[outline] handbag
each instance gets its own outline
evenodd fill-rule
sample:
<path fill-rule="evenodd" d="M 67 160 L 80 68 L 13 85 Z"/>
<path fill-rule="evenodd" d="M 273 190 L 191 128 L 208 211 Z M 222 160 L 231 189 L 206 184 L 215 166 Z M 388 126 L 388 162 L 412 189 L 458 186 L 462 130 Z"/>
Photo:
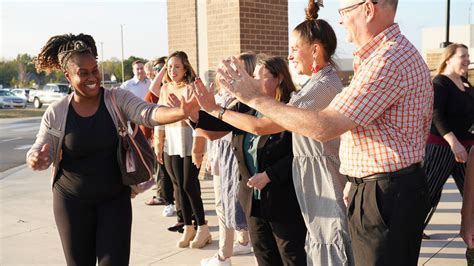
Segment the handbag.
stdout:
<path fill-rule="evenodd" d="M 131 186 L 135 194 L 143 192 L 155 184 L 155 181 L 153 175 L 157 165 L 157 161 L 156 156 L 149 143 L 138 126 L 129 121 L 125 122 L 116 102 L 115 93 L 114 91 L 111 95 L 112 108 L 117 118 L 117 127 L 119 140 L 117 152 L 118 162 L 121 173 L 123 184 Z"/>

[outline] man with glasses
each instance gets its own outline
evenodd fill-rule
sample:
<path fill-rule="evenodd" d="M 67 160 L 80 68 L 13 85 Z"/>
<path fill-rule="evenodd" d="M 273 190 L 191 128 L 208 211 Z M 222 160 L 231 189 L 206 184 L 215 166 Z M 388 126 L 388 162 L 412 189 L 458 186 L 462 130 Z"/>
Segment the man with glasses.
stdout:
<path fill-rule="evenodd" d="M 341 163 L 340 172 L 348 177 L 344 192 L 356 265 L 417 265 L 427 204 L 427 187 L 425 174 L 420 165 L 424 156 L 426 142 L 431 122 L 433 99 L 433 90 L 428 67 L 415 47 L 401 34 L 398 24 L 394 23 L 398 0 L 363 1 L 341 0 L 340 23 L 347 31 L 346 40 L 355 44 L 358 48 L 354 55 L 354 76 L 349 86 L 336 96 L 328 107 L 321 110 L 304 110 L 278 103 L 258 93 L 260 84 L 234 67 L 224 60 L 219 72 L 225 79 L 221 82 L 234 96 L 286 129 L 322 142 L 341 136 L 340 155 Z"/>

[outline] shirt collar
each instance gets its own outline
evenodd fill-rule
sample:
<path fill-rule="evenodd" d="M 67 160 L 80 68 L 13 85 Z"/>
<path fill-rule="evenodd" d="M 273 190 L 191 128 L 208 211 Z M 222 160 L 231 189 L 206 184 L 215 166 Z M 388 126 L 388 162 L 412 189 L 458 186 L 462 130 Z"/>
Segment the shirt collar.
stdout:
<path fill-rule="evenodd" d="M 139 80 L 137 76 L 134 76 L 132 79 L 132 83 L 135 85 L 139 84 L 140 82 L 140 80 Z M 142 81 L 141 82 L 145 82 L 146 82 L 147 78 L 146 78 Z"/>
<path fill-rule="evenodd" d="M 317 72 L 312 74 L 310 79 L 313 80 L 319 80 L 322 76 L 326 76 L 329 72 L 333 70 L 333 66 L 329 63 L 328 64 Z"/>
<path fill-rule="evenodd" d="M 383 45 L 386 41 L 394 39 L 397 36 L 401 34 L 399 26 L 397 23 L 396 22 L 377 35 L 371 40 L 367 43 L 362 46 L 356 51 L 354 53 L 354 58 L 359 60 L 354 60 L 354 62 L 361 62 L 368 58 L 374 51 Z"/>

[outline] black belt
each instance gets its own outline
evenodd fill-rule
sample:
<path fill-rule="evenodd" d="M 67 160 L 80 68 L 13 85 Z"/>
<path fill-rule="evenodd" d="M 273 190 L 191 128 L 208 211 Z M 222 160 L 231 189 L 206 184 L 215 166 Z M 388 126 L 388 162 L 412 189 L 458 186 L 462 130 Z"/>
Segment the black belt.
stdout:
<path fill-rule="evenodd" d="M 418 169 L 421 167 L 421 163 L 415 163 L 417 164 L 412 164 L 412 165 L 394 172 L 380 173 L 378 173 L 361 178 L 352 177 L 350 176 L 346 176 L 347 180 L 352 183 L 361 184 L 361 183 L 377 181 L 384 180 L 395 179 L 405 175 L 409 174 Z"/>

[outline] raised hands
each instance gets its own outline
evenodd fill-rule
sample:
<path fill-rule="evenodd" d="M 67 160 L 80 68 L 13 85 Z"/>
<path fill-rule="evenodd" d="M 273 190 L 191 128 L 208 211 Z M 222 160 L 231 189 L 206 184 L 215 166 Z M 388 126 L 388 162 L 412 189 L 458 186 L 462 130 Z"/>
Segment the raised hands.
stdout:
<path fill-rule="evenodd" d="M 39 152 L 38 151 L 34 152 L 30 153 L 32 154 L 27 158 L 27 165 L 34 170 L 44 170 L 48 168 L 51 163 L 49 156 L 49 146 L 48 144 L 44 144 Z"/>
<path fill-rule="evenodd" d="M 216 104 L 214 94 L 212 93 L 214 90 L 214 85 L 212 82 L 209 91 L 202 82 L 201 80 L 196 80 L 195 83 L 194 90 L 194 94 L 197 100 L 197 101 L 202 109 L 209 113 L 216 110 L 219 110 L 220 106 Z"/>
<path fill-rule="evenodd" d="M 262 84 L 259 80 L 253 79 L 246 71 L 244 67 L 237 58 L 231 56 L 231 60 L 223 60 L 217 71 L 220 76 L 219 83 L 235 97 L 240 101 L 250 106 L 253 106 L 252 102 L 258 98 L 264 96 L 262 89 L 261 91 Z"/>

